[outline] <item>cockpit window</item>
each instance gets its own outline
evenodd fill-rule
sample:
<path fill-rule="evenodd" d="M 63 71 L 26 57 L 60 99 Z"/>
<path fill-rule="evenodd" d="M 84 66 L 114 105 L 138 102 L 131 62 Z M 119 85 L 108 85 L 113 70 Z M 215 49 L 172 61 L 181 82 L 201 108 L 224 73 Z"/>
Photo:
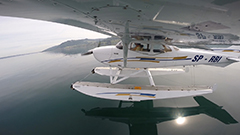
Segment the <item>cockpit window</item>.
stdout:
<path fill-rule="evenodd" d="M 121 40 L 120 43 L 119 41 L 116 45 L 117 48 L 122 50 L 123 49 L 123 45 Z"/>
<path fill-rule="evenodd" d="M 154 45 L 153 48 L 153 52 L 156 53 L 164 53 L 164 47 L 161 45 Z"/>
<path fill-rule="evenodd" d="M 150 45 L 149 44 L 137 43 L 131 43 L 130 48 L 130 50 L 135 51 L 141 51 L 150 52 Z"/>
<path fill-rule="evenodd" d="M 163 45 L 162 46 L 164 47 L 164 51 L 167 52 L 171 52 L 172 50 L 169 46 Z"/>
<path fill-rule="evenodd" d="M 172 51 L 170 47 L 165 45 L 154 45 L 153 48 L 153 52 L 156 53 L 163 53 Z"/>
<path fill-rule="evenodd" d="M 149 44 L 150 43 L 140 42 L 141 43 L 137 42 L 134 42 L 130 43 L 130 45 L 129 49 L 132 51 L 144 52 L 157 53 L 161 53 L 170 52 L 173 50 L 167 45 L 159 44 L 155 43 Z M 178 50 L 177 46 L 176 48 L 172 48 L 177 51 Z"/>

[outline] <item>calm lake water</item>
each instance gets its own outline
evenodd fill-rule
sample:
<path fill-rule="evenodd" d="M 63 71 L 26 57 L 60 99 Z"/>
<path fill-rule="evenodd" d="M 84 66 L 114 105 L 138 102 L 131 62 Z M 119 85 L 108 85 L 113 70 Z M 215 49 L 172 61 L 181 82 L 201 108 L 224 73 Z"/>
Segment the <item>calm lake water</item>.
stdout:
<path fill-rule="evenodd" d="M 97 66 L 102 66 L 91 56 L 83 57 L 79 55 L 68 56 L 60 54 L 38 53 L 28 55 L 9 58 L 4 59 L 0 59 L 1 66 L 0 67 L 0 134 L 3 135 L 57 135 L 86 135 L 100 134 L 121 135 L 138 134 L 133 131 L 141 131 L 140 126 L 130 132 L 129 130 L 131 125 L 126 124 L 126 120 L 116 120 L 112 113 L 118 113 L 113 111 L 109 114 L 104 113 L 104 117 L 96 117 L 100 112 L 91 116 L 86 116 L 82 109 L 88 111 L 96 107 L 105 108 L 109 107 L 114 108 L 118 107 L 119 101 L 106 100 L 90 97 L 70 89 L 71 83 L 82 79 L 89 74 L 92 69 Z M 203 96 L 216 104 L 223 107 L 235 120 L 240 121 L 240 69 L 240 64 L 237 63 L 224 68 L 205 66 L 190 67 L 190 71 L 186 74 L 155 77 L 156 84 L 177 85 L 184 85 L 203 84 L 212 85 L 217 83 L 218 89 L 211 94 Z M 206 134 L 229 135 L 239 135 L 240 131 L 240 124 L 226 125 L 216 119 L 203 114 L 186 117 L 186 122 L 182 125 L 176 124 L 175 120 L 160 122 L 157 125 L 157 134 L 169 135 L 170 134 L 191 134 L 198 135 Z M 177 108 L 199 106 L 192 97 L 154 101 L 154 107 L 168 107 Z M 88 81 L 108 82 L 108 78 L 95 75 L 91 75 L 83 80 Z M 135 78 L 122 83 L 134 83 L 147 84 L 147 79 L 139 78 Z M 141 110 L 133 113 L 130 119 L 133 119 L 135 113 L 141 112 Z M 145 129 L 152 124 L 146 123 Z M 153 134 L 149 128 L 149 134 Z"/>

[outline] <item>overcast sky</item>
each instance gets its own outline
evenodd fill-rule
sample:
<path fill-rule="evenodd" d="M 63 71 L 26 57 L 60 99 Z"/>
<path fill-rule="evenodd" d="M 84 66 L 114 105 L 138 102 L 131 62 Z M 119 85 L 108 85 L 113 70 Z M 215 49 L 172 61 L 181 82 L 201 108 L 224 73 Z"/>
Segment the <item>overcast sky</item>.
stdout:
<path fill-rule="evenodd" d="M 0 57 L 18 54 L 33 52 L 41 51 L 50 47 L 53 46 L 57 45 L 67 40 L 72 40 L 88 38 L 94 39 L 95 38 L 105 38 L 109 36 L 83 29 L 71 26 L 60 24 L 49 22 L 36 20 L 26 19 L 0 16 Z"/>

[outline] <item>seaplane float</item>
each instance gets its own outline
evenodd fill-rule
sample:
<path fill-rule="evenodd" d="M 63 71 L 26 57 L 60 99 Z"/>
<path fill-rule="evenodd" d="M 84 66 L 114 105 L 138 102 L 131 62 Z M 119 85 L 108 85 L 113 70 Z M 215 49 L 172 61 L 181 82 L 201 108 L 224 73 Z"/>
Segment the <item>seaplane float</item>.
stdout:
<path fill-rule="evenodd" d="M 180 48 L 174 45 L 172 45 L 165 40 L 162 42 L 157 42 L 150 40 L 133 40 L 127 43 L 123 40 L 115 45 L 98 47 L 88 51 L 85 55 L 89 54 L 93 54 L 96 60 L 108 66 L 106 67 L 97 67 L 92 70 L 93 73 L 110 77 L 110 83 L 86 82 L 82 81 L 78 81 L 72 84 L 71 88 L 89 96 L 106 99 L 126 101 L 134 101 L 151 100 L 173 98 L 195 96 L 212 93 L 216 88 L 216 84 L 209 86 L 170 86 L 156 85 L 152 76 L 158 76 L 170 74 L 178 74 L 187 72 L 187 68 L 183 67 L 193 65 L 210 65 L 224 67 L 235 62 L 239 62 L 240 60 L 239 56 L 240 50 L 240 46 L 232 46 L 225 48 L 215 48 L 208 49 L 204 48 Z M 119 84 L 120 82 L 129 78 L 133 78 L 136 77 L 148 77 L 150 85 L 130 84 Z M 183 68 L 171 68 L 175 66 L 182 66 Z"/>

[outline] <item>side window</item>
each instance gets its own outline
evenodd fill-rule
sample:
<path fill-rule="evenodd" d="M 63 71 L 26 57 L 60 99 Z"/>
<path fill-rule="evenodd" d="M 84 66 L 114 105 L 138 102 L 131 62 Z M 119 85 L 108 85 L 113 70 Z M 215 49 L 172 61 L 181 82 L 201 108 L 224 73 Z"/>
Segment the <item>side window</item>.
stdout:
<path fill-rule="evenodd" d="M 164 53 L 164 47 L 161 45 L 154 45 L 153 48 L 153 52 L 156 53 Z"/>
<path fill-rule="evenodd" d="M 172 51 L 170 47 L 165 45 L 161 45 L 164 47 L 164 51 L 167 52 L 171 52 Z"/>
<path fill-rule="evenodd" d="M 149 46 L 150 48 L 149 44 L 133 43 L 132 43 L 130 47 L 130 50 L 135 51 L 142 51 L 149 52 L 150 50 Z"/>
<path fill-rule="evenodd" d="M 149 52 L 150 52 L 150 45 L 148 44 L 144 44 L 143 47 L 142 51 Z"/>
<path fill-rule="evenodd" d="M 131 43 L 130 50 L 135 51 L 138 49 L 136 48 L 140 45 L 137 43 Z"/>
<path fill-rule="evenodd" d="M 153 52 L 156 53 L 163 53 L 172 51 L 171 48 L 165 45 L 154 45 L 153 48 Z"/>

